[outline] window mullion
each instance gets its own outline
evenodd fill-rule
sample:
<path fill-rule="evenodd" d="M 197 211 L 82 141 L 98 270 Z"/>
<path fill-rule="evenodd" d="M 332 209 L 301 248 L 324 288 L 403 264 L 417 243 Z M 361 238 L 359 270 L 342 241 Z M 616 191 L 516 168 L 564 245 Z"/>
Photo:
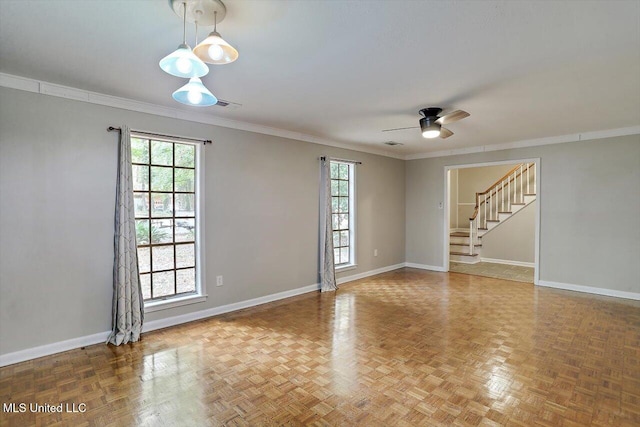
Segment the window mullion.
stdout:
<path fill-rule="evenodd" d="M 176 269 L 177 265 L 177 252 L 175 242 L 176 214 L 176 195 L 175 190 L 176 174 L 175 143 L 172 143 L 172 197 L 172 223 L 173 225 L 172 230 L 173 256 L 174 294 L 177 294 L 177 273 Z"/>
<path fill-rule="evenodd" d="M 148 237 L 149 245 L 151 245 L 152 215 L 152 210 L 153 202 L 151 198 L 152 179 L 151 172 L 152 145 L 150 138 L 147 140 L 149 156 L 147 168 L 148 184 L 148 189 L 149 205 L 148 210 L 149 214 L 148 223 Z M 149 255 L 150 269 L 149 273 L 150 293 L 150 298 L 153 299 L 154 297 L 153 270 L 153 248 L 149 246 Z"/>

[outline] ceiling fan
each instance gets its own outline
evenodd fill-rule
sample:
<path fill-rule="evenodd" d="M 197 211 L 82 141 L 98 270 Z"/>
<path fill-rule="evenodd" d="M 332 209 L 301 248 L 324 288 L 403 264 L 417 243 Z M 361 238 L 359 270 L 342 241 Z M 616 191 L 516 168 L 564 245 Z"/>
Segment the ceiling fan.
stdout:
<path fill-rule="evenodd" d="M 449 137 L 454 134 L 449 130 L 441 126 L 442 125 L 455 122 L 471 115 L 463 110 L 456 110 L 443 116 L 439 116 L 443 108 L 431 107 L 422 109 L 419 112 L 422 117 L 419 122 L 423 138 L 434 138 L 439 137 L 444 139 Z M 387 132 L 419 128 L 417 127 L 406 127 L 381 130 L 383 132 Z"/>

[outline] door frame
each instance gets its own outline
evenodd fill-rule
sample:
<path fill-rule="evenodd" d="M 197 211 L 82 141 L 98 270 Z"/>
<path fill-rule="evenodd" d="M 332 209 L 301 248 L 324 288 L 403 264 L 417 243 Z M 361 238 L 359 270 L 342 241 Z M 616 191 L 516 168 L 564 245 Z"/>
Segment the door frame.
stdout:
<path fill-rule="evenodd" d="M 444 224 L 444 238 L 443 257 L 444 263 L 443 267 L 445 272 L 449 272 L 450 259 L 449 255 L 450 249 L 450 213 L 451 207 L 449 202 L 450 198 L 450 171 L 460 169 L 502 165 L 506 164 L 535 163 L 536 179 L 536 195 L 535 218 L 535 237 L 534 260 L 534 285 L 538 285 L 539 279 L 540 245 L 540 225 L 541 221 L 540 214 L 540 210 L 542 195 L 541 188 L 542 178 L 540 158 L 525 158 L 519 159 L 466 164 L 450 165 L 444 167 L 444 216 L 443 220 Z"/>

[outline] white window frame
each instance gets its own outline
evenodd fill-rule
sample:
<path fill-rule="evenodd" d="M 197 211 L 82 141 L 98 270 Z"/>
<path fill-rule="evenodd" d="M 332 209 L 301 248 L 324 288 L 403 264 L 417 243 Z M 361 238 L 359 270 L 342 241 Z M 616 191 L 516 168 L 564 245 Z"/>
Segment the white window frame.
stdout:
<path fill-rule="evenodd" d="M 330 160 L 331 163 L 347 165 L 349 174 L 349 263 L 339 265 L 335 264 L 335 256 L 334 259 L 335 271 L 338 272 L 350 270 L 357 268 L 356 255 L 356 195 L 356 162 L 340 160 Z"/>
<path fill-rule="evenodd" d="M 131 131 L 131 138 L 171 142 L 191 145 L 195 147 L 195 226 L 196 231 L 194 247 L 195 255 L 195 282 L 196 292 L 185 295 L 172 295 L 159 299 L 144 301 L 144 312 L 148 313 L 206 301 L 208 296 L 206 292 L 205 269 L 205 249 L 204 240 L 205 230 L 203 217 L 204 191 L 204 174 L 205 164 L 202 143 L 197 143 L 177 137 L 173 138 L 169 137 L 151 136 L 147 134 L 138 134 Z"/>

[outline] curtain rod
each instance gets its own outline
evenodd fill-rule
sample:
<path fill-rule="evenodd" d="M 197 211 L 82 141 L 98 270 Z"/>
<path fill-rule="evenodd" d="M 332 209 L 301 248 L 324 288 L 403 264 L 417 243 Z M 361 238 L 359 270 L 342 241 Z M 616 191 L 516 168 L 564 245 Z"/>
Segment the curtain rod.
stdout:
<path fill-rule="evenodd" d="M 211 144 L 212 142 L 211 140 L 207 140 L 185 137 L 181 137 L 170 135 L 160 134 L 141 131 L 135 130 L 131 130 L 131 132 L 137 134 L 152 137 L 178 139 L 197 142 L 201 142 L 206 145 L 207 144 Z M 120 127 L 109 126 L 107 129 L 108 132 L 121 131 Z"/>
<path fill-rule="evenodd" d="M 362 164 L 362 162 L 345 159 L 329 157 L 330 160 L 332 160 L 347 163 L 358 164 Z M 323 156 L 319 159 L 324 161 L 326 160 L 326 156 Z"/>

